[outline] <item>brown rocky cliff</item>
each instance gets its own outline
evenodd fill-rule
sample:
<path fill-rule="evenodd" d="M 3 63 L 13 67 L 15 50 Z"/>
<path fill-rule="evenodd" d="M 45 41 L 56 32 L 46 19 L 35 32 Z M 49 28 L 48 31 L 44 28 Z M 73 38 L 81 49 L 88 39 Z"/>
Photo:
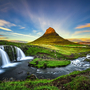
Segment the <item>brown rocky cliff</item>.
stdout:
<path fill-rule="evenodd" d="M 51 27 L 50 27 L 46 30 L 45 34 L 56 33 L 54 29 Z"/>

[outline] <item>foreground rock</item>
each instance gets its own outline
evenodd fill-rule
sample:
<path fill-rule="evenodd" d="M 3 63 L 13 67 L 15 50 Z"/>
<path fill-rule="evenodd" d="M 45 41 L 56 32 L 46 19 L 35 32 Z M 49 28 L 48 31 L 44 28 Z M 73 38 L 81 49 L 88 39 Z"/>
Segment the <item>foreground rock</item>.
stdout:
<path fill-rule="evenodd" d="M 38 78 L 33 74 L 30 75 L 25 78 L 27 79 L 34 80 Z"/>

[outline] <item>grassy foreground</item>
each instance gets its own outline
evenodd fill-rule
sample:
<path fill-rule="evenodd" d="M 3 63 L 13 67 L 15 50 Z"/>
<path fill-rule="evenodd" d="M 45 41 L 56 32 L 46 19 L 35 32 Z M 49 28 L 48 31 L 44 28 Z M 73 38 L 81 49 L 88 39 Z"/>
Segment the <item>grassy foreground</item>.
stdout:
<path fill-rule="evenodd" d="M 29 62 L 29 65 L 39 68 L 53 67 L 58 67 L 65 66 L 71 63 L 70 62 L 69 60 L 55 60 L 47 59 L 35 58 L 33 61 Z"/>
<path fill-rule="evenodd" d="M 7 81 L 5 80 L 0 82 L 0 90 L 90 90 L 90 67 L 89 69 L 82 71 L 75 71 L 67 75 L 63 75 L 54 79 L 51 80 L 47 79 L 42 79 L 28 80 L 30 79 L 23 81 L 9 81 L 11 80 Z"/>

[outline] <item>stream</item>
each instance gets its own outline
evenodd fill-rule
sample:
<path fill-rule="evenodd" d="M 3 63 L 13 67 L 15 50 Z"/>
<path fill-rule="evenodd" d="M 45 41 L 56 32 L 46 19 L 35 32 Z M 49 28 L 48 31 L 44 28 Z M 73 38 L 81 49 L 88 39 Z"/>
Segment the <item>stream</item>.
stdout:
<path fill-rule="evenodd" d="M 84 61 L 86 57 L 81 57 L 77 59 L 71 61 L 71 64 L 68 65 L 64 67 L 49 68 L 43 69 L 39 69 L 34 67 L 30 67 L 28 66 L 28 62 L 29 62 L 33 59 L 29 60 L 25 60 L 17 62 L 12 62 L 16 64 L 16 66 L 7 68 L 0 68 L 0 80 L 8 79 L 13 78 L 15 80 L 25 80 L 28 75 L 27 76 L 27 71 L 29 74 L 33 74 L 37 76 L 37 78 L 42 79 L 40 78 L 49 79 L 53 79 L 58 77 L 59 76 L 68 74 L 74 71 L 78 71 L 87 70 L 85 69 L 90 68 L 90 63 L 86 61 Z"/>

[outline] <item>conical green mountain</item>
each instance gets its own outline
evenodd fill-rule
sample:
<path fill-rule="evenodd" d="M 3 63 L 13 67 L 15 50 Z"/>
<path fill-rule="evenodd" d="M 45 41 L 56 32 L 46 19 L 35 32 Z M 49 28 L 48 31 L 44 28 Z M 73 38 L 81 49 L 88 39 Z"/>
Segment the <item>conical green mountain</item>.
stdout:
<path fill-rule="evenodd" d="M 69 41 L 65 39 L 64 39 L 57 34 L 53 28 L 49 27 L 43 35 L 39 38 L 32 42 L 30 43 L 35 44 L 44 44 L 57 45 L 63 45 L 68 44 L 72 44 L 74 43 Z"/>

